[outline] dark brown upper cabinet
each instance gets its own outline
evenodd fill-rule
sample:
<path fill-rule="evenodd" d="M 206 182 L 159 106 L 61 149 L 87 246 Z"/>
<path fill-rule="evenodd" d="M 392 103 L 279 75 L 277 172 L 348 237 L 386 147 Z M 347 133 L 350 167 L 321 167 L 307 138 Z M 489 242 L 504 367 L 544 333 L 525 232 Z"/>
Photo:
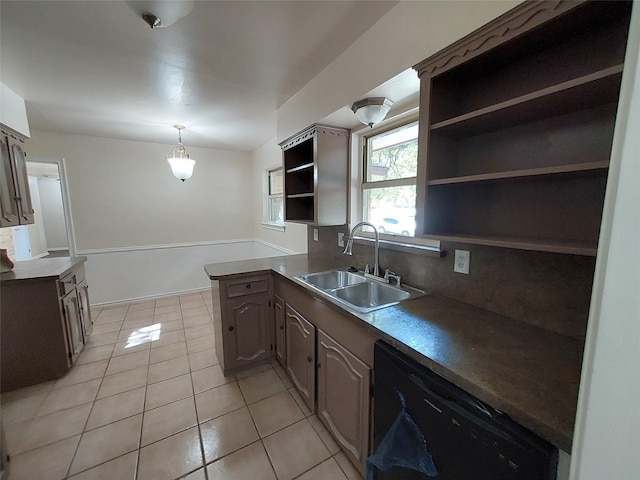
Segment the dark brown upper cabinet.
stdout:
<path fill-rule="evenodd" d="M 34 224 L 34 213 L 30 193 L 26 168 L 26 154 L 23 148 L 24 142 L 24 137 L 3 126 L 0 132 L 0 145 L 2 164 L 2 175 L 0 175 L 0 227 Z"/>
<path fill-rule="evenodd" d="M 419 150 L 418 227 L 425 237 L 465 243 L 592 256 L 596 255 L 632 2 L 552 1 L 528 1 L 415 66 L 421 82 Z"/>
<path fill-rule="evenodd" d="M 350 130 L 326 125 L 314 124 L 279 144 L 283 151 L 284 189 L 284 209 L 285 221 L 321 226 L 342 225 L 347 222 L 347 202 L 349 139 Z"/>

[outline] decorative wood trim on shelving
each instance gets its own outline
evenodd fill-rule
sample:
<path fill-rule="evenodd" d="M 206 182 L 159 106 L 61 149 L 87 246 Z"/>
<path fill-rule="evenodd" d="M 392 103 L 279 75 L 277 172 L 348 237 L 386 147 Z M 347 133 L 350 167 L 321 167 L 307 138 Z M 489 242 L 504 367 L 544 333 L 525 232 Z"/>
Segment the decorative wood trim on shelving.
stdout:
<path fill-rule="evenodd" d="M 419 77 L 426 73 L 433 77 L 459 65 L 552 19 L 582 4 L 585 0 L 567 1 L 560 0 L 546 1 L 529 0 L 497 18 L 480 29 L 475 31 L 412 67 L 417 71 Z"/>
<path fill-rule="evenodd" d="M 609 89 L 618 90 L 624 65 L 617 65 L 612 67 L 538 90 L 533 92 L 448 119 L 431 125 L 430 130 L 435 131 L 442 131 L 448 133 L 477 133 L 483 130 L 474 125 L 474 120 L 485 117 L 482 121 L 486 123 L 488 118 L 495 116 L 495 120 L 483 129 L 496 130 L 503 122 L 506 126 L 511 123 L 511 111 L 523 110 L 519 116 L 526 121 L 533 121 L 541 117 L 548 117 L 551 109 L 556 109 L 560 114 L 574 109 L 567 109 L 568 104 L 580 109 L 607 103 L 606 98 L 599 97 L 610 95 Z M 564 94 L 560 100 L 553 96 L 557 94 Z M 538 114 L 539 107 L 543 107 L 543 114 Z M 573 89 L 572 95 L 566 95 Z M 538 110 L 532 106 L 539 106 Z M 615 97 L 610 100 L 615 102 Z"/>
<path fill-rule="evenodd" d="M 492 173 L 443 178 L 428 181 L 427 184 L 431 186 L 436 185 L 460 184 L 504 180 L 514 180 L 539 177 L 552 175 L 573 174 L 582 172 L 586 174 L 602 171 L 605 172 L 609 166 L 609 161 L 600 161 L 598 162 L 589 162 L 577 164 L 517 170 Z"/>
<path fill-rule="evenodd" d="M 318 133 L 334 135 L 349 138 L 350 130 L 347 129 L 320 124 L 312 124 L 312 125 L 298 133 L 288 138 L 279 144 L 283 150 L 290 148 L 314 136 Z"/>
<path fill-rule="evenodd" d="M 448 242 L 461 243 L 526 250 L 587 256 L 596 256 L 597 252 L 597 245 L 591 245 L 584 243 L 558 240 L 554 241 L 546 239 L 537 241 L 528 238 L 508 237 L 494 237 L 478 235 L 448 234 L 447 233 L 439 234 L 427 234 L 423 237 Z"/>

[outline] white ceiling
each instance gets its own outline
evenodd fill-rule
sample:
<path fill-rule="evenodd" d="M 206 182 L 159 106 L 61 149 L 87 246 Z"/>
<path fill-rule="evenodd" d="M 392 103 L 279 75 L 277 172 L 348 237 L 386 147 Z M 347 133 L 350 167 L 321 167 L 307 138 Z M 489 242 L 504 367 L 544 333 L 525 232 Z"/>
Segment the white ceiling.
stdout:
<path fill-rule="evenodd" d="M 122 0 L 98 1 L 49 1 L 1 0 L 0 5 L 0 81 L 26 100 L 30 129 L 82 134 L 169 144 L 178 140 L 173 124 L 184 124 L 183 140 L 187 146 L 252 151 L 276 135 L 276 110 L 395 5 L 397 1 L 195 1 L 192 12 L 169 27 L 152 29 Z"/>

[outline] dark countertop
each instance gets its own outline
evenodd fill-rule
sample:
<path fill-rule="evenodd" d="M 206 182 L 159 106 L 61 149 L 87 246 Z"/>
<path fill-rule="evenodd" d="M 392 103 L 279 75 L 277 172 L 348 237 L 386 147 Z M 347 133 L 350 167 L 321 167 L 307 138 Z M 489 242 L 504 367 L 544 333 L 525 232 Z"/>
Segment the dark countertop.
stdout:
<path fill-rule="evenodd" d="M 69 272 L 79 264 L 86 261 L 86 257 L 81 256 L 75 257 L 62 257 L 44 258 L 27 261 L 16 261 L 14 267 L 11 271 L 0 274 L 0 281 L 3 283 L 10 283 L 20 281 L 30 280 L 54 277 L 58 278 L 63 276 Z"/>
<path fill-rule="evenodd" d="M 492 406 L 508 414 L 517 422 L 538 434 L 559 448 L 570 453 L 577 402 L 584 342 L 551 332 L 460 302 L 434 294 L 403 302 L 397 305 L 365 314 L 356 313 L 333 303 L 309 288 L 308 292 L 355 321 L 405 354 Z M 333 260 L 302 255 L 287 256 L 205 265 L 205 271 L 213 281 L 251 273 L 278 273 L 304 288 L 303 284 L 292 277 L 302 274 L 346 267 L 344 263 L 338 265 Z"/>

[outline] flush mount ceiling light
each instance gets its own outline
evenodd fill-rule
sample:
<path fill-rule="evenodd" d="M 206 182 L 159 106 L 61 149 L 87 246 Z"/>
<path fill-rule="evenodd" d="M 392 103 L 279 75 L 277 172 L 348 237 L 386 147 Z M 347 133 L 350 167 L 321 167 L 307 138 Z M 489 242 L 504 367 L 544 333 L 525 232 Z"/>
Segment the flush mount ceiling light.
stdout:
<path fill-rule="evenodd" d="M 174 146 L 170 156 L 168 156 L 167 160 L 171 167 L 174 176 L 184 182 L 184 180 L 191 178 L 196 161 L 190 158 L 190 157 L 182 143 L 181 132 L 185 127 L 181 125 L 174 125 L 173 127 L 177 129 L 179 138 L 178 145 Z"/>
<path fill-rule="evenodd" d="M 190 13 L 194 5 L 194 0 L 127 0 L 126 2 L 130 8 L 152 28 L 167 27 L 171 25 L 181 18 Z"/>
<path fill-rule="evenodd" d="M 373 97 L 361 100 L 354 103 L 351 108 L 360 122 L 371 127 L 384 119 L 393 103 L 394 102 L 384 97 Z"/>

